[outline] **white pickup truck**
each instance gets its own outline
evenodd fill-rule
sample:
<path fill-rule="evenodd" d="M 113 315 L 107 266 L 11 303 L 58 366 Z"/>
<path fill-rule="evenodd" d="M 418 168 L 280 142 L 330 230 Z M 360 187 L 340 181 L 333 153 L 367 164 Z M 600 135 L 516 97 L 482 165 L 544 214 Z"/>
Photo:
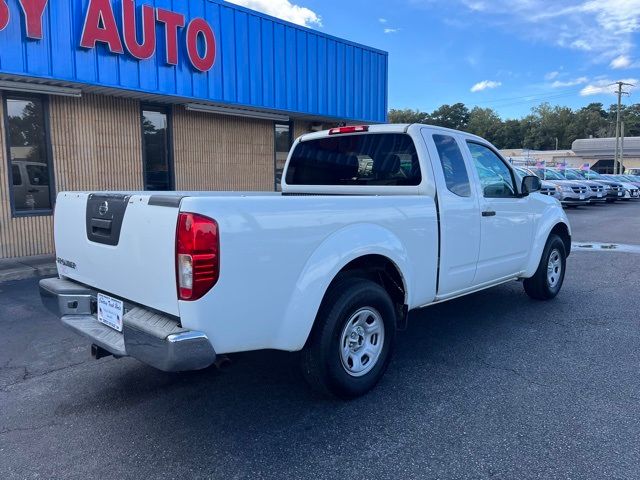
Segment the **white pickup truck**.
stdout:
<path fill-rule="evenodd" d="M 182 371 L 206 368 L 214 363 L 217 355 L 264 349 L 300 351 L 304 374 L 313 386 L 344 399 L 363 395 L 379 381 L 391 359 L 396 331 L 406 324 L 408 312 L 510 281 L 523 280 L 526 293 L 535 299 L 552 300 L 562 287 L 572 240 L 569 223 L 557 199 L 539 194 L 540 180 L 536 177 L 519 177 L 493 146 L 481 138 L 456 131 L 416 124 L 345 127 L 304 135 L 295 142 L 287 161 L 281 193 L 147 192 L 110 193 L 66 192 L 58 194 L 55 215 L 55 239 L 59 277 L 40 281 L 42 301 L 69 327 L 90 339 L 94 356 L 132 357 L 164 371 Z"/>

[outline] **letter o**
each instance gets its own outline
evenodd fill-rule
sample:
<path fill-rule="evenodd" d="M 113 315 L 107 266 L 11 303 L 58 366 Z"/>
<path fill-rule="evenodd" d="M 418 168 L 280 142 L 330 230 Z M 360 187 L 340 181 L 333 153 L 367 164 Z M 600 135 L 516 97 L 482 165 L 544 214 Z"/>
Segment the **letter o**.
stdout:
<path fill-rule="evenodd" d="M 191 62 L 194 67 L 201 72 L 205 72 L 211 69 L 215 62 L 216 52 L 216 41 L 213 31 L 208 23 L 203 18 L 195 18 L 189 24 L 187 28 L 187 39 L 186 37 L 188 55 Z M 200 55 L 198 48 L 198 40 L 200 35 L 203 36 L 205 49 L 204 55 Z"/>

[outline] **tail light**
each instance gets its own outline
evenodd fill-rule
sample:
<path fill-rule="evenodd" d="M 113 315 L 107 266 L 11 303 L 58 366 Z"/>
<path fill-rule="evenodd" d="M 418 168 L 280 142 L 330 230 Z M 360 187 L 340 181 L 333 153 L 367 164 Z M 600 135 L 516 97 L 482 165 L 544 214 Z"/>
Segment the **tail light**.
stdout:
<path fill-rule="evenodd" d="M 180 300 L 192 301 L 200 299 L 216 284 L 219 278 L 219 236 L 218 225 L 215 220 L 194 213 L 179 213 L 176 237 L 176 269 L 178 296 Z"/>
<path fill-rule="evenodd" d="M 347 126 L 345 127 L 340 127 L 329 130 L 329 135 L 359 133 L 369 132 L 369 126 Z"/>

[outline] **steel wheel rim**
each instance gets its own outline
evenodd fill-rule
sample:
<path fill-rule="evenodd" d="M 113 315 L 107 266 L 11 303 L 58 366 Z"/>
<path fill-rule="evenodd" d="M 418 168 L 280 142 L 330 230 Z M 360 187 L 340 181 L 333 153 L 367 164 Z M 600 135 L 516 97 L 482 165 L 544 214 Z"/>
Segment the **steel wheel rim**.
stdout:
<path fill-rule="evenodd" d="M 550 288 L 555 288 L 559 284 L 562 272 L 562 260 L 561 255 L 559 250 L 555 249 L 550 253 L 547 269 L 547 280 Z"/>
<path fill-rule="evenodd" d="M 371 307 L 365 307 L 356 311 L 347 321 L 340 337 L 340 355 L 341 363 L 346 373 L 353 377 L 361 377 L 367 374 L 377 365 L 384 347 L 385 332 L 382 317 L 378 311 Z"/>

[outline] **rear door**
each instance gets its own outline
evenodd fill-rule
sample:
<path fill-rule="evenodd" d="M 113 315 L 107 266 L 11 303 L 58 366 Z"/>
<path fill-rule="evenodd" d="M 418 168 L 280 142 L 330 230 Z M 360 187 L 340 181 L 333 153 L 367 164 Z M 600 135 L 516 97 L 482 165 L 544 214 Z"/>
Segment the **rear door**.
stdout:
<path fill-rule="evenodd" d="M 533 226 L 533 215 L 530 206 L 531 197 L 519 197 L 516 176 L 503 158 L 490 145 L 468 139 L 466 152 L 475 168 L 477 194 L 480 199 L 481 235 L 480 251 L 474 284 L 481 285 L 510 277 L 519 274 L 525 269 L 532 240 Z"/>
<path fill-rule="evenodd" d="M 64 193 L 58 195 L 55 214 L 55 242 L 59 273 L 63 276 L 95 288 L 113 296 L 178 316 L 178 306 L 175 267 L 175 236 L 181 196 L 157 196 L 119 193 L 115 194 Z"/>
<path fill-rule="evenodd" d="M 456 295 L 473 286 L 480 247 L 481 223 L 478 193 L 472 186 L 471 166 L 462 154 L 464 146 L 459 135 L 425 128 L 422 133 L 431 157 L 437 189 L 437 196 L 440 224 L 440 250 L 438 298 Z"/>

